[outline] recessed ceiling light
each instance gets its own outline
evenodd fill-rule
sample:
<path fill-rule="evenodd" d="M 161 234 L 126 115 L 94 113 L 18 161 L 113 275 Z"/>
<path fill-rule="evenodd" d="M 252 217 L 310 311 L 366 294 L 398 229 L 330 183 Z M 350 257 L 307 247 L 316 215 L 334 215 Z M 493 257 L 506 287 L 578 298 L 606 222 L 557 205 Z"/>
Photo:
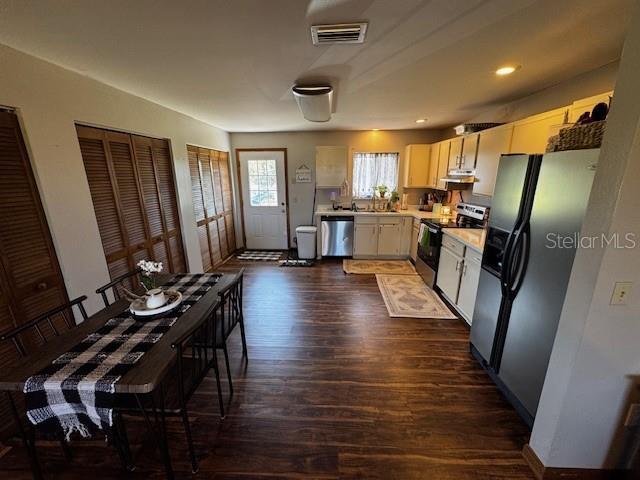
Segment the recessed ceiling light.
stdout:
<path fill-rule="evenodd" d="M 423 118 L 419 119 L 418 120 L 417 118 L 416 123 L 423 123 L 427 120 Z"/>
<path fill-rule="evenodd" d="M 496 75 L 503 76 L 511 74 L 520 68 L 520 66 L 515 66 L 509 65 L 511 66 L 504 66 L 499 68 L 495 71 Z"/>

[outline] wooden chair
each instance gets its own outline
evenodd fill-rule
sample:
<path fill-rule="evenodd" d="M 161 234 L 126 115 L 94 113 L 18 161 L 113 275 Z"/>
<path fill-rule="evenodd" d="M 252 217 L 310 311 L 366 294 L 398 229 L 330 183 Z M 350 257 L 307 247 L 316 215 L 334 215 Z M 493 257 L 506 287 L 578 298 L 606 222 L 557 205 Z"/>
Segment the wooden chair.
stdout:
<path fill-rule="evenodd" d="M 76 326 L 73 312 L 74 306 L 78 310 L 83 320 L 87 320 L 88 316 L 83 303 L 88 297 L 82 296 L 46 312 L 32 320 L 0 335 L 0 342 L 11 342 L 20 358 L 26 358 L 35 350 L 42 345 L 48 343 L 51 339 L 60 336 L 61 325 L 70 330 Z M 23 424 L 22 417 L 11 393 L 7 392 L 9 402 L 13 416 L 24 446 L 26 448 L 34 478 L 43 478 L 37 459 L 35 447 L 35 428 L 29 423 Z M 124 466 L 129 465 L 122 443 L 112 437 Z M 71 460 L 71 454 L 68 444 L 61 435 L 59 439 L 66 461 Z M 120 428 L 120 417 L 114 417 L 114 427 Z"/>
<path fill-rule="evenodd" d="M 106 308 L 111 304 L 108 297 L 108 291 L 111 290 L 115 301 L 116 301 L 125 296 L 125 289 L 133 292 L 140 291 L 141 281 L 141 270 L 139 268 L 126 273 L 114 279 L 110 282 L 102 286 L 96 290 L 96 294 L 99 294 L 102 298 Z"/>

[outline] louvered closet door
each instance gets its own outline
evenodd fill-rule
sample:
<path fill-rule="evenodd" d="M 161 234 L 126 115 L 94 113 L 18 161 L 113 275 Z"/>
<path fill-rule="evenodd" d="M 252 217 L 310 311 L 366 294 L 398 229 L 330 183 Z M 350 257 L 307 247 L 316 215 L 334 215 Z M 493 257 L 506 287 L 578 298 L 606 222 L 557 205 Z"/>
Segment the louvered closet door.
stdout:
<path fill-rule="evenodd" d="M 205 222 L 207 227 L 209 242 L 209 248 L 211 259 L 211 264 L 214 266 L 220 264 L 223 258 L 221 254 L 219 238 L 219 234 L 216 222 L 217 218 L 215 200 L 215 191 L 213 175 L 211 167 L 211 150 L 200 148 L 198 150 L 198 157 L 202 188 L 202 194 L 204 199 L 205 209 Z"/>
<path fill-rule="evenodd" d="M 231 170 L 229 160 L 229 154 L 226 152 L 220 152 L 219 163 L 220 173 L 222 188 L 222 195 L 228 246 L 230 252 L 234 252 L 236 249 L 235 233 L 233 209 L 233 198 L 231 182 Z"/>
<path fill-rule="evenodd" d="M 227 258 L 229 254 L 224 213 L 224 209 L 222 191 L 222 186 L 219 157 L 221 152 L 216 151 L 212 151 L 211 160 L 211 166 L 213 174 L 215 192 L 214 199 L 215 199 L 217 223 L 218 227 L 220 248 L 221 254 L 223 258 Z"/>
<path fill-rule="evenodd" d="M 144 210 L 147 215 L 153 255 L 157 261 L 162 261 L 173 272 L 184 272 L 186 268 L 182 245 L 173 169 L 168 141 L 164 140 L 133 135 L 133 139 L 140 178 L 140 185 L 144 193 Z"/>
<path fill-rule="evenodd" d="M 29 321 L 41 314 L 67 301 L 66 291 L 35 181 L 17 119 L 14 113 L 0 112 L 0 333 Z M 0 370 L 18 357 L 11 344 L 0 344 Z M 6 426 L 11 425 L 5 395 L 0 400 L 0 432 L 6 432 Z M 22 338 L 28 350 L 40 344 L 40 340 L 35 335 Z M 44 334 L 48 337 L 52 332 L 45 328 Z M 57 327 L 63 326 L 60 318 Z"/>
<path fill-rule="evenodd" d="M 233 209 L 231 203 L 231 183 L 227 159 L 225 168 L 221 167 L 220 158 L 228 159 L 228 153 L 187 145 L 192 182 L 192 194 L 203 263 L 203 268 L 207 271 L 218 265 L 229 257 L 235 250 L 235 236 L 229 242 L 229 223 L 233 229 Z M 229 209 L 225 211 L 225 186 L 229 189 L 228 201 Z M 226 220 L 227 215 L 231 217 L 230 222 Z"/>
<path fill-rule="evenodd" d="M 143 259 L 152 259 L 163 262 L 165 271 L 180 272 L 186 269 L 182 244 L 169 144 L 166 140 L 139 136 L 89 127 L 77 126 L 78 137 L 110 276 L 114 278 L 135 268 L 137 262 Z"/>
<path fill-rule="evenodd" d="M 188 146 L 188 157 L 192 187 L 192 198 L 199 242 L 200 246 L 202 262 L 204 270 L 207 271 L 213 267 L 212 262 L 209 243 L 208 227 L 206 221 L 205 207 L 204 200 L 197 147 Z"/>

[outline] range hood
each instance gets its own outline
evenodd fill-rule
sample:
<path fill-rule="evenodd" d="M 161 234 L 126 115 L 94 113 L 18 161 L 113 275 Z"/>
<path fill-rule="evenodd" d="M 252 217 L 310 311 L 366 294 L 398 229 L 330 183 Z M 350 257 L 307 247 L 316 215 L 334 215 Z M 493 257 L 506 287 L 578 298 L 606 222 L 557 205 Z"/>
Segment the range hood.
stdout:
<path fill-rule="evenodd" d="M 460 183 L 471 184 L 476 182 L 475 173 L 477 172 L 473 169 L 450 169 L 446 177 L 439 179 L 442 181 L 450 183 Z"/>

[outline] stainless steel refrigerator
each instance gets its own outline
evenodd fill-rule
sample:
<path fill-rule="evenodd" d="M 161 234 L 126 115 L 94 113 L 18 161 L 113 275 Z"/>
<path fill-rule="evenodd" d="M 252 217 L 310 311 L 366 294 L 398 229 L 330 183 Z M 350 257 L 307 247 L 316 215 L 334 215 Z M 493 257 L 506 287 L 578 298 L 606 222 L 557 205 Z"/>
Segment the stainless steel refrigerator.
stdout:
<path fill-rule="evenodd" d="M 531 427 L 537 409 L 576 251 L 575 239 L 581 228 L 597 164 L 599 149 L 550 153 L 543 155 L 503 155 L 500 161 L 489 221 L 478 291 L 471 330 L 471 350 L 522 417 Z"/>

